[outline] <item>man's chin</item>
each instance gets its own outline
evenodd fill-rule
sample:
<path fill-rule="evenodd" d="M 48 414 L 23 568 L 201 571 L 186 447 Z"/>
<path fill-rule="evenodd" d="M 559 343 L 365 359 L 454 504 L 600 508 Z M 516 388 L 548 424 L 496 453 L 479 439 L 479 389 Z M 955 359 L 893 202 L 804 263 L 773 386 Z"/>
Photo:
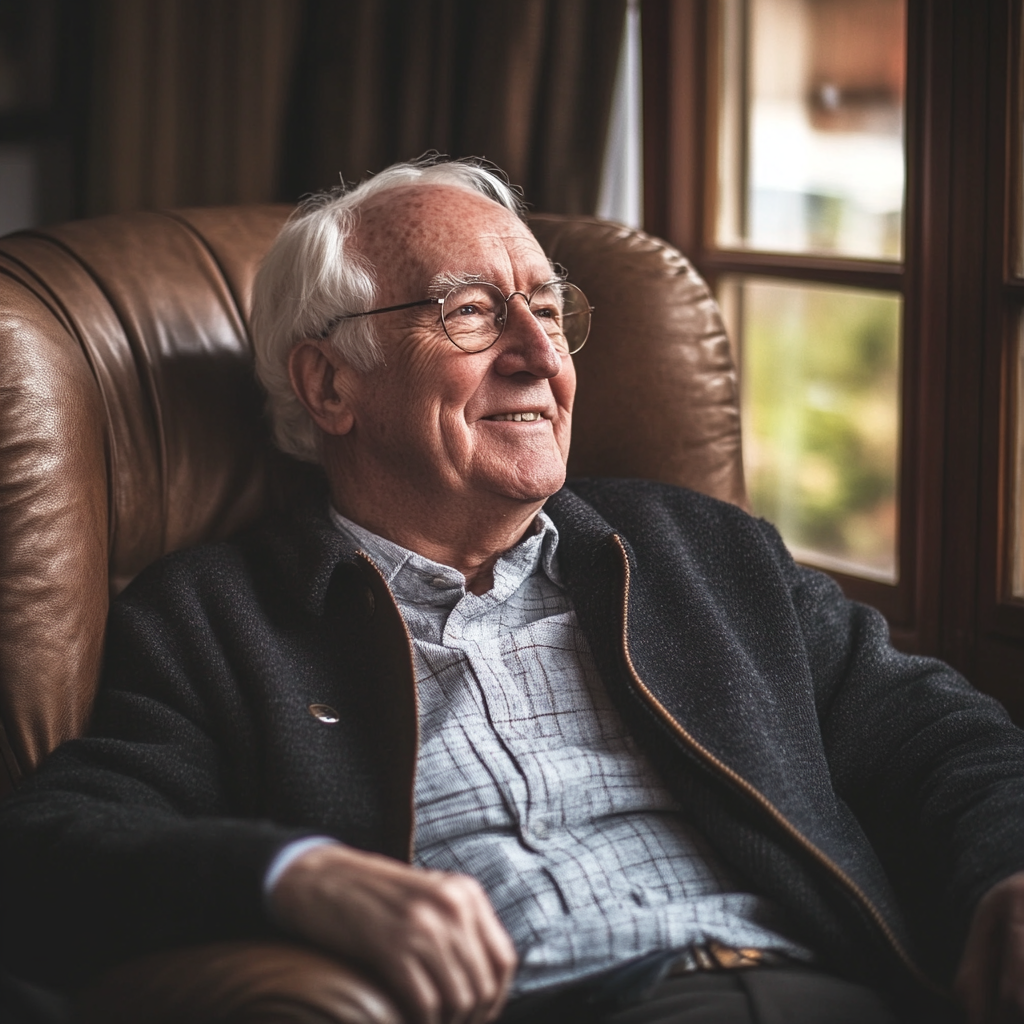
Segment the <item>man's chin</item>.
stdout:
<path fill-rule="evenodd" d="M 563 487 L 566 476 L 564 467 L 558 472 L 543 475 L 533 474 L 524 474 L 512 479 L 504 479 L 493 489 L 507 499 L 525 504 L 542 503 Z"/>

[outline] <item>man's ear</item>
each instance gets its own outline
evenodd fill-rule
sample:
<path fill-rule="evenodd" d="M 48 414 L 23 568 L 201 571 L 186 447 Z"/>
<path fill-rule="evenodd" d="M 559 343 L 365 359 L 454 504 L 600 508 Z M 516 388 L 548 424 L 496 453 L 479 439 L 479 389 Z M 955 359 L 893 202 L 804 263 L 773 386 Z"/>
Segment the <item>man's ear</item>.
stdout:
<path fill-rule="evenodd" d="M 290 380 L 294 391 L 320 430 L 330 435 L 344 435 L 351 431 L 355 418 L 351 399 L 357 372 L 333 352 L 327 343 L 305 340 L 296 345 L 291 351 L 288 364 Z"/>

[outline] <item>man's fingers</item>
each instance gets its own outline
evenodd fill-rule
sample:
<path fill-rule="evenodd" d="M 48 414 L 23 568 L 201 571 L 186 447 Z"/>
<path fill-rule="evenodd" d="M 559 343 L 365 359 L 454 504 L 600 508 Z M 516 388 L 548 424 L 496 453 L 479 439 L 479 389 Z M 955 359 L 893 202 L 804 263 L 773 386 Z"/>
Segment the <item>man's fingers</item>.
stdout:
<path fill-rule="evenodd" d="M 384 980 L 416 1024 L 480 1024 L 495 1017 L 503 1005 L 515 966 L 515 953 L 483 890 L 473 878 L 416 869 L 391 859 L 343 847 L 326 846 L 305 852 L 282 874 L 271 896 L 280 923 L 338 953 L 362 962 Z"/>
<path fill-rule="evenodd" d="M 954 989 L 966 1012 L 968 1024 L 1024 1024 L 1024 872 L 1009 877 L 991 889 L 978 904 L 973 917 L 954 985 Z"/>
<path fill-rule="evenodd" d="M 464 964 L 461 944 L 433 905 L 421 900 L 412 902 L 404 916 L 401 940 L 392 942 L 379 951 L 377 959 L 378 969 L 416 1024 L 466 1024 L 479 1005 L 478 988 Z"/>
<path fill-rule="evenodd" d="M 390 988 L 392 993 L 410 1016 L 411 1024 L 442 1024 L 442 999 L 431 975 L 415 956 L 396 954 L 393 958 L 380 964 L 380 974 Z"/>
<path fill-rule="evenodd" d="M 1021 1024 L 1024 1020 L 1024 898 L 1020 898 L 1007 908 L 1007 917 L 1001 924 L 1001 941 L 1000 974 L 998 980 L 998 1007 L 995 1019 L 1000 1024 Z"/>
<path fill-rule="evenodd" d="M 972 956 L 969 961 L 965 958 L 957 974 L 954 989 L 956 995 L 965 1011 L 967 1024 L 985 1024 L 993 984 L 985 965 L 984 956 Z"/>
<path fill-rule="evenodd" d="M 445 877 L 438 893 L 444 913 L 451 919 L 446 938 L 451 944 L 445 952 L 444 960 L 452 975 L 453 982 L 464 980 L 470 991 L 469 1005 L 463 1002 L 464 990 L 453 989 L 450 1004 L 457 1015 L 454 1019 L 467 1024 L 480 1024 L 494 1017 L 504 1003 L 509 981 L 502 956 L 496 957 L 491 945 L 502 938 L 511 945 L 486 896 L 476 881 L 466 876 L 451 875 Z"/>
<path fill-rule="evenodd" d="M 487 980 L 479 968 L 480 954 L 460 917 L 459 909 L 448 904 L 449 895 L 441 891 L 435 900 L 423 900 L 409 908 L 408 921 L 412 939 L 410 945 L 439 993 L 443 1020 L 448 1024 L 466 1024 L 482 999 L 487 998 Z"/>
<path fill-rule="evenodd" d="M 510 983 L 518 965 L 518 957 L 514 946 L 506 930 L 488 905 L 486 914 L 481 914 L 478 918 L 482 941 L 487 951 L 494 968 L 504 984 Z"/>
<path fill-rule="evenodd" d="M 989 906 L 980 904 L 972 920 L 967 940 L 954 985 L 955 992 L 965 1010 L 968 1024 L 985 1024 L 994 989 L 996 970 L 992 953 L 995 920 Z"/>
<path fill-rule="evenodd" d="M 475 912 L 472 923 L 476 931 L 477 941 L 475 948 L 480 951 L 480 969 L 487 977 L 487 993 L 481 1011 L 474 1018 L 473 1024 L 480 1024 L 497 1018 L 504 1007 L 518 962 L 516 951 L 508 934 L 495 913 L 483 889 L 472 879 L 467 879 L 471 886 L 470 898 L 475 899 Z"/>
<path fill-rule="evenodd" d="M 481 944 L 486 953 L 495 979 L 497 990 L 495 998 L 487 1014 L 481 1017 L 481 1021 L 489 1021 L 495 1019 L 504 1007 L 518 963 L 518 958 L 513 944 L 508 934 L 493 910 L 488 899 L 481 889 L 480 898 L 484 905 L 477 916 L 477 926 L 479 930 Z"/>
<path fill-rule="evenodd" d="M 495 983 L 495 993 L 485 1010 L 473 1024 L 481 1024 L 495 1020 L 504 1008 L 517 964 L 517 957 L 513 946 L 500 922 L 494 916 L 493 925 L 485 919 L 479 923 L 481 945 L 486 951 Z"/>

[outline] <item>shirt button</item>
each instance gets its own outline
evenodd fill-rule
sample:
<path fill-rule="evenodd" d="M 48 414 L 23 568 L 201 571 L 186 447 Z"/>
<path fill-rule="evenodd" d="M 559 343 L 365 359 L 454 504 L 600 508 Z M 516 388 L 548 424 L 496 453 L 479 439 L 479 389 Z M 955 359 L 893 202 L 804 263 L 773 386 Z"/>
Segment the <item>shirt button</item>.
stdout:
<path fill-rule="evenodd" d="M 438 589 L 447 589 L 450 585 L 448 581 L 444 577 L 436 576 L 431 581 L 432 586 Z"/>
<path fill-rule="evenodd" d="M 539 820 L 531 824 L 530 832 L 537 839 L 543 840 L 547 838 L 549 834 L 549 828 L 545 821 Z"/>

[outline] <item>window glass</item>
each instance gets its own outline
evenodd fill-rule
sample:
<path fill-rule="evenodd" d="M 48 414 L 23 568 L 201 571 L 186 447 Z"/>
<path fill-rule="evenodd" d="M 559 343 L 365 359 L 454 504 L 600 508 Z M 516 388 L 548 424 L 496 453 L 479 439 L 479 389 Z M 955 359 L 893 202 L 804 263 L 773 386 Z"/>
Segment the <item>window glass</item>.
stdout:
<path fill-rule="evenodd" d="M 899 260 L 902 256 L 904 186 L 905 0 L 719 0 L 722 53 L 719 101 L 717 243 L 727 247 Z"/>
<path fill-rule="evenodd" d="M 641 227 L 643 219 L 642 114 L 641 30 L 639 0 L 628 0 L 624 29 L 615 81 L 596 212 L 599 217 L 618 221 L 630 227 Z"/>
<path fill-rule="evenodd" d="M 901 297 L 890 293 L 776 281 L 764 278 L 732 277 L 722 281 L 720 296 L 731 337 L 737 341 L 742 390 L 745 472 L 754 511 L 776 524 L 794 555 L 807 563 L 889 583 L 897 581 L 897 552 Z"/>

